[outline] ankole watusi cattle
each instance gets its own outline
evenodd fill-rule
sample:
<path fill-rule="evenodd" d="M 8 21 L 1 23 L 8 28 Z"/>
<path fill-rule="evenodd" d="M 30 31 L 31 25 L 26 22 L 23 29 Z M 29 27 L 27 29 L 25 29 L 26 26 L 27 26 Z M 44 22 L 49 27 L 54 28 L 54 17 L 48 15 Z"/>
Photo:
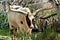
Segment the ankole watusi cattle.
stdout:
<path fill-rule="evenodd" d="M 36 13 L 37 13 L 41 10 L 43 9 L 39 9 L 35 11 L 32 13 L 31 12 L 29 8 L 18 6 L 14 5 L 10 5 L 10 3 L 8 2 L 6 3 L 6 7 L 7 11 L 6 9 L 8 20 L 11 31 L 12 36 L 12 40 L 17 40 L 16 35 L 17 29 L 19 28 L 21 32 L 21 36 L 22 34 L 21 38 L 22 36 L 21 40 L 24 40 L 24 32 L 27 32 L 28 36 L 28 40 L 31 40 L 31 35 L 32 29 L 36 28 L 34 25 L 34 21 Z"/>

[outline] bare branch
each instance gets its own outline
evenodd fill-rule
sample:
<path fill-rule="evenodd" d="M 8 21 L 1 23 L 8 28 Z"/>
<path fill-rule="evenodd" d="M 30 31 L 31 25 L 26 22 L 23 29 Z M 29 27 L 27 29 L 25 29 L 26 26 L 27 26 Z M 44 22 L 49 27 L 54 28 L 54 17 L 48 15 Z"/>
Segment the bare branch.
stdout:
<path fill-rule="evenodd" d="M 41 19 L 47 19 L 56 15 L 58 14 L 56 13 L 49 15 L 45 17 L 38 16 L 40 17 L 36 16 L 36 18 Z"/>

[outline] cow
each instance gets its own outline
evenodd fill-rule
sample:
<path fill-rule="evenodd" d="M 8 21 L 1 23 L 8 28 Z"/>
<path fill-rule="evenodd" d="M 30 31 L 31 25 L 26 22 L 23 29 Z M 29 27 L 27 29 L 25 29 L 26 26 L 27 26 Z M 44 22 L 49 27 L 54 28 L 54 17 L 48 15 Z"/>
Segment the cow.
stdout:
<path fill-rule="evenodd" d="M 34 27 L 34 23 L 35 15 L 41 10 L 43 9 L 39 9 L 33 12 L 31 12 L 29 8 L 24 7 L 20 6 L 16 5 L 18 6 L 14 5 L 10 5 L 9 1 L 8 3 L 7 1 L 6 6 L 5 4 L 7 11 L 6 9 L 8 20 L 11 31 L 12 36 L 12 40 L 17 40 L 16 35 L 17 29 L 19 28 L 21 32 L 21 38 L 22 36 L 21 40 L 24 40 L 24 32 L 27 32 L 28 36 L 28 40 L 31 40 L 31 33 L 33 28 L 34 30 L 35 25 Z"/>

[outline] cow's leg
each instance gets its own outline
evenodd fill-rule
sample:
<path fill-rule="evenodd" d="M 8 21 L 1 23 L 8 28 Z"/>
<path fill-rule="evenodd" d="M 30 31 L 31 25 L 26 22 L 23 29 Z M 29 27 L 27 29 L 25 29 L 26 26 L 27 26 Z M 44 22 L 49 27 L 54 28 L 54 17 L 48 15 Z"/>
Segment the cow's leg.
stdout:
<path fill-rule="evenodd" d="M 24 29 L 20 26 L 20 22 L 19 25 L 19 26 L 21 34 L 21 40 L 24 40 Z"/>
<path fill-rule="evenodd" d="M 17 40 L 16 36 L 17 28 L 14 28 L 12 25 L 11 32 L 12 36 L 12 40 Z"/>
<path fill-rule="evenodd" d="M 33 30 L 29 30 L 28 33 L 28 40 L 31 40 L 31 31 Z"/>
<path fill-rule="evenodd" d="M 21 33 L 21 40 L 24 40 L 24 35 L 25 34 Z"/>
<path fill-rule="evenodd" d="M 20 28 L 21 36 L 21 40 L 24 40 L 24 32 L 22 28 Z"/>

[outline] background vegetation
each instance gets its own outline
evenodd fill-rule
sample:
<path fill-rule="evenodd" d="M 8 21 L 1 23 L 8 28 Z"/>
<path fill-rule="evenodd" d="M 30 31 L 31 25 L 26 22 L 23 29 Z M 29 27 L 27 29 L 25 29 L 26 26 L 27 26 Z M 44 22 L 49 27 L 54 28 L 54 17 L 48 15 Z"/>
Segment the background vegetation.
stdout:
<path fill-rule="evenodd" d="M 32 33 L 32 37 L 31 35 L 32 40 L 60 40 L 60 33 L 57 33 L 55 28 L 54 27 L 52 23 L 53 23 L 53 18 L 57 21 L 60 22 L 58 20 L 58 16 L 57 15 L 52 17 L 51 17 L 47 19 L 48 23 L 47 24 L 46 27 L 49 27 L 43 30 L 45 31 L 41 32 L 36 32 Z M 7 14 L 5 11 L 2 11 L 0 14 L 0 40 L 11 40 L 11 36 L 9 27 L 8 23 Z M 37 16 L 42 16 L 43 17 L 56 13 L 56 10 L 52 9 L 53 10 L 44 10 L 38 13 Z M 29 5 L 28 7 L 30 8 L 31 12 L 36 11 L 34 10 L 38 9 L 37 5 L 34 6 L 33 4 L 33 6 Z M 18 40 L 22 39 L 21 38 L 20 30 L 18 28 L 17 32 L 17 36 Z M 28 37 L 26 31 L 24 35 L 25 40 L 28 40 Z M 37 23 L 40 27 L 39 21 L 38 23 L 38 18 L 37 20 Z M 51 20 L 52 18 L 52 21 L 49 22 L 49 20 Z M 45 22 L 41 22 L 45 24 L 46 24 Z M 41 5 L 43 4 L 39 5 L 40 8 Z M 42 20 L 45 21 L 47 20 Z M 44 5 L 43 7 L 45 7 Z M 31 1 L 32 1 L 33 0 L 31 0 Z M 37 1 L 38 0 L 36 0 L 36 1 Z M 43 25 L 42 24 L 42 26 L 43 26 Z M 51 29 L 51 27 L 52 27 L 52 28 Z"/>
<path fill-rule="evenodd" d="M 49 29 L 45 29 L 43 32 L 39 32 L 35 33 L 37 32 L 32 33 L 32 37 L 31 35 L 32 39 L 33 40 L 60 40 L 60 34 L 56 32 L 54 28 L 48 28 Z M 4 12 L 0 13 L 0 40 L 11 40 L 11 37 L 10 34 L 11 36 L 10 31 L 7 18 L 7 13 L 3 11 Z M 45 16 L 49 15 L 53 13 L 57 13 L 53 10 L 51 11 L 46 11 L 42 12 L 44 11 L 38 13 L 37 17 L 38 16 L 44 16 L 45 14 Z M 20 40 L 20 31 L 18 30 L 17 34 L 18 40 Z M 26 32 L 25 34 L 25 40 L 27 40 L 27 37 L 28 39 Z M 56 20 L 57 17 L 58 16 L 54 16 Z M 44 14 L 43 15 L 43 13 L 44 13 Z M 49 26 L 50 26 L 50 25 L 49 24 Z"/>

